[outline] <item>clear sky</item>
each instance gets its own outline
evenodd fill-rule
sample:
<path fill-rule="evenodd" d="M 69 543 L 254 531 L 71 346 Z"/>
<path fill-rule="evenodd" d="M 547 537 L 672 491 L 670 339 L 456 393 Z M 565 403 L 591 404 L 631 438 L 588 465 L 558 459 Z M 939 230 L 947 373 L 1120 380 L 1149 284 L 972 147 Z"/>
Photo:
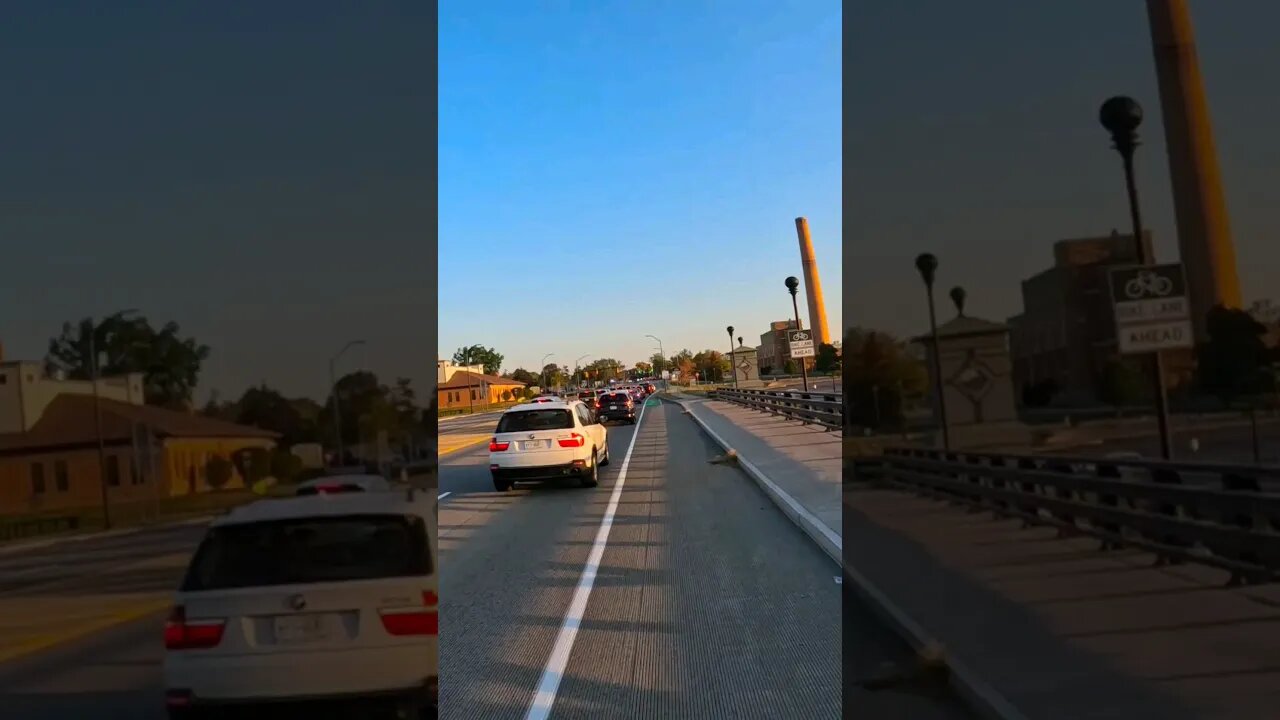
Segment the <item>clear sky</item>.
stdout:
<path fill-rule="evenodd" d="M 967 288 L 969 313 L 1000 320 L 1021 311 L 1019 281 L 1051 265 L 1053 240 L 1128 231 L 1129 224 L 1120 162 L 1097 118 L 1099 104 L 1113 94 L 1131 94 L 1147 108 L 1137 163 L 1144 220 L 1153 233 L 1159 260 L 1177 259 L 1175 226 L 1145 2 L 1129 1 L 962 3 L 951 0 L 852 3 L 845 42 L 853 56 L 844 91 L 857 111 L 846 120 L 851 159 L 846 171 L 852 197 L 846 247 L 846 322 L 913 335 L 927 328 L 927 311 L 912 260 L 918 252 L 933 251 L 940 259 L 938 283 L 944 291 L 957 283 Z M 1272 75 L 1280 66 L 1280 46 L 1275 41 L 1280 3 L 1192 1 L 1198 44 L 1246 301 L 1277 294 L 1275 282 L 1280 266 L 1280 187 L 1274 171 L 1280 164 L 1280 98 Z"/>
<path fill-rule="evenodd" d="M 362 337 L 369 347 L 344 359 L 341 371 L 362 363 L 387 378 L 412 376 L 420 387 L 433 380 L 434 251 L 430 197 L 435 163 L 431 132 L 435 108 L 430 79 L 434 5 L 426 2 L 156 2 L 34 2 L 6 4 L 0 27 L 0 335 L 8 358 L 40 359 L 63 321 L 136 307 L 158 324 L 171 320 L 212 348 L 199 400 L 213 387 L 229 397 L 262 380 L 291 394 L 323 395 L 329 357 L 349 338 Z"/>
<path fill-rule="evenodd" d="M 448 359 L 458 347 L 479 343 L 503 352 L 507 369 L 536 367 L 543 354 L 556 353 L 550 361 L 571 365 L 577 356 L 613 357 L 629 365 L 652 355 L 657 335 L 670 355 L 683 348 L 728 350 L 727 324 L 754 346 L 770 322 L 792 315 L 783 279 L 802 275 L 793 218 L 804 214 L 811 224 L 831 328 L 841 327 L 841 5 L 834 0 L 712 2 L 607 0 L 550 2 L 445 0 L 440 9 L 439 163 L 440 355 Z"/>

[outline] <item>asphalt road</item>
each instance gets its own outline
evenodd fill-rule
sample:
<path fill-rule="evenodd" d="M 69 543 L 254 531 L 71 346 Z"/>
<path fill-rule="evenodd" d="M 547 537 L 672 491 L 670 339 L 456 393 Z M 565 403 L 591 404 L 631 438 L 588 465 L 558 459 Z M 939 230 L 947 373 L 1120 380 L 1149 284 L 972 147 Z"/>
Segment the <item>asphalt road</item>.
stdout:
<path fill-rule="evenodd" d="M 163 689 L 160 672 L 164 615 L 164 611 L 69 640 L 45 651 L 0 663 L 0 717 L 27 720 L 145 720 L 163 718 Z M 203 532 L 201 525 L 184 525 L 135 532 L 123 535 L 73 540 L 21 551 L 6 549 L 0 556 L 0 600 L 32 612 L 48 612 L 51 607 L 82 597 L 91 606 L 95 598 L 114 593 L 168 593 L 178 585 L 181 568 L 171 563 L 147 568 L 146 559 L 191 553 Z M 11 616 L 5 622 L 18 620 Z"/>
<path fill-rule="evenodd" d="M 564 482 L 525 487 L 506 493 L 492 491 L 485 447 L 446 458 L 442 463 L 440 521 L 442 587 L 441 708 L 445 718 L 524 718 L 532 707 L 549 708 L 551 718 L 841 718 L 841 590 L 835 565 L 738 470 L 707 462 L 721 453 L 675 405 L 650 404 L 639 426 L 609 426 L 611 465 L 602 469 L 599 488 L 585 489 Z M 858 627 L 843 650 L 866 676 L 904 658 L 906 651 L 863 613 L 845 617 Z M 952 709 L 938 715 L 931 700 L 890 692 L 860 696 L 867 717 L 953 718 Z M 615 491 L 616 509 L 589 595 L 584 600 L 579 585 Z M 562 627 L 577 628 L 572 643 L 566 646 Z M 623 460 L 634 438 L 635 444 L 622 481 Z"/>

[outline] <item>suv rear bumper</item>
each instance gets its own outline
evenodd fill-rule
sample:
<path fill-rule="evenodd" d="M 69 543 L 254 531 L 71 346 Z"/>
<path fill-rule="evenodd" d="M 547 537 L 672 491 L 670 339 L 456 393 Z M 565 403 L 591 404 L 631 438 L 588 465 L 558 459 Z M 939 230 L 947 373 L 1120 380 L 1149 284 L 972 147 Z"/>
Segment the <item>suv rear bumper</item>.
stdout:
<path fill-rule="evenodd" d="M 585 465 L 577 465 L 571 463 L 536 467 L 523 467 L 491 468 L 490 471 L 494 479 L 512 482 L 531 480 L 542 480 L 562 478 L 574 478 L 589 474 L 590 468 Z"/>
<path fill-rule="evenodd" d="M 598 418 L 603 421 L 616 420 L 634 420 L 636 417 L 636 412 L 633 410 L 623 410 L 602 410 L 597 413 Z"/>
<path fill-rule="evenodd" d="M 169 719 L 174 720 L 220 720 L 224 718 L 240 720 L 283 720 L 287 718 L 315 718 L 418 717 L 415 713 L 436 709 L 438 705 L 438 678 L 431 678 L 425 686 L 394 690 L 355 694 L 321 695 L 287 698 L 264 698 L 206 699 L 172 690 L 168 691 L 166 698 Z"/>

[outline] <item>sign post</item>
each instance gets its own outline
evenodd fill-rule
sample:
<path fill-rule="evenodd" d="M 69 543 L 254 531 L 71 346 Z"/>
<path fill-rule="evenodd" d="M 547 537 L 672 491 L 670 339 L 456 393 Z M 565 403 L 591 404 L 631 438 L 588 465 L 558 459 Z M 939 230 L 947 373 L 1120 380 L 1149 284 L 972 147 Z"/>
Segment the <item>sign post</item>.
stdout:
<path fill-rule="evenodd" d="M 804 358 L 816 356 L 812 331 L 797 329 L 787 331 L 788 336 L 790 357 L 799 361 L 805 391 L 808 392 L 807 370 Z"/>
<path fill-rule="evenodd" d="M 1194 347 L 1194 336 L 1182 264 L 1162 265 L 1117 267 L 1109 271 L 1109 286 L 1115 320 L 1118 350 L 1121 355 L 1151 354 L 1154 358 L 1156 403 L 1160 422 L 1161 444 L 1165 459 L 1171 459 L 1171 446 L 1169 437 L 1164 379 L 1158 353 L 1164 350 Z"/>

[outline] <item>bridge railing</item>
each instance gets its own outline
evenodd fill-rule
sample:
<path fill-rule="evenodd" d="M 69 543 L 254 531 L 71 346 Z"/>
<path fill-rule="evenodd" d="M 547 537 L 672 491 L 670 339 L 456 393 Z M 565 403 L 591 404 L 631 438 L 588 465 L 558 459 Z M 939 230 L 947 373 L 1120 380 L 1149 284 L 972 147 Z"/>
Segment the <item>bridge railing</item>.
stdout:
<path fill-rule="evenodd" d="M 809 424 L 816 424 L 831 430 L 840 430 L 843 426 L 844 412 L 840 395 L 829 393 L 786 391 L 740 390 L 721 388 L 709 393 L 712 398 L 734 403 L 774 415 L 788 417 Z"/>
<path fill-rule="evenodd" d="M 1026 525 L 1057 526 L 1060 536 L 1083 535 L 1101 539 L 1102 550 L 1136 546 L 1155 554 L 1157 564 L 1189 562 L 1215 566 L 1231 573 L 1230 585 L 1280 581 L 1280 468 L 1179 463 L 1134 459 L 1059 457 L 950 452 L 927 448 L 892 448 L 879 457 L 857 462 L 855 479 L 884 482 L 905 487 L 1003 517 L 1020 517 Z"/>

